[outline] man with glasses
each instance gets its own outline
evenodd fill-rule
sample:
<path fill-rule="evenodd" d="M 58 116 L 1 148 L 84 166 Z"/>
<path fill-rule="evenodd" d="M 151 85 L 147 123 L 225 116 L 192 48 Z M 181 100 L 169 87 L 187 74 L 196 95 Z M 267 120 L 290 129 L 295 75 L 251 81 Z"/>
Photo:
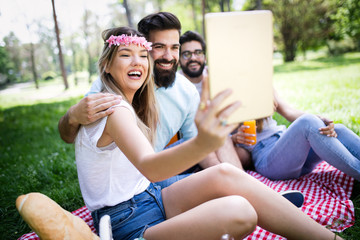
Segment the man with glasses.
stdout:
<path fill-rule="evenodd" d="M 202 81 L 207 75 L 206 59 L 205 56 L 206 46 L 205 42 L 202 37 L 197 33 L 193 31 L 186 31 L 180 38 L 181 49 L 180 58 L 180 63 L 181 69 L 179 72 L 181 73 L 189 80 L 195 85 L 200 94 L 201 94 Z"/>

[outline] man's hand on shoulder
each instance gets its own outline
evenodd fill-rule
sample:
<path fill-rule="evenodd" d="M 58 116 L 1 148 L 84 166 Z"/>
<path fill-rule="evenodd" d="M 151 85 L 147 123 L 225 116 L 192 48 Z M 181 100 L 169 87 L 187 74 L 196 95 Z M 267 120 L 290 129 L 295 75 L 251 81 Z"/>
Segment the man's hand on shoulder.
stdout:
<path fill-rule="evenodd" d="M 113 112 L 112 106 L 119 104 L 121 101 L 121 96 L 108 93 L 99 93 L 95 94 L 92 94 L 82 99 L 75 105 L 70 108 L 68 113 L 69 115 L 69 125 L 86 125 L 94 122 L 99 119 L 109 115 Z"/>
<path fill-rule="evenodd" d="M 96 93 L 83 98 L 76 104 L 71 107 L 67 112 L 59 121 L 58 127 L 61 138 L 67 143 L 73 143 L 75 139 L 80 126 L 81 125 L 86 125 L 94 122 L 99 119 L 109 115 L 113 112 L 112 106 L 119 104 L 122 100 L 121 96 L 116 95 L 108 93 Z"/>

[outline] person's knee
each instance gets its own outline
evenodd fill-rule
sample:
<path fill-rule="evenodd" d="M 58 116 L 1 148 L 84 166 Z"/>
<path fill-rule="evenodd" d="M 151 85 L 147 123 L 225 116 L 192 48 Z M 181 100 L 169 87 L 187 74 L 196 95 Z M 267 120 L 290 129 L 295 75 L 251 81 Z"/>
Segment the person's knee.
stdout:
<path fill-rule="evenodd" d="M 252 205 L 244 198 L 240 196 L 230 196 L 226 198 L 226 208 L 225 212 L 226 218 L 230 220 L 232 225 L 231 225 L 235 232 L 234 231 L 233 235 L 238 236 L 245 236 L 249 234 L 255 230 L 258 221 L 258 217 L 256 212 Z"/>
<path fill-rule="evenodd" d="M 343 132 L 347 131 L 347 127 L 345 125 L 338 123 L 334 125 L 334 128 L 337 134 L 341 134 Z"/>
<path fill-rule="evenodd" d="M 320 127 L 324 127 L 325 125 L 322 120 L 318 117 L 315 115 L 306 113 L 302 115 L 292 124 L 296 124 L 296 125 L 301 127 L 301 129 L 303 129 L 307 131 L 312 129 L 313 130 L 317 132 Z"/>
<path fill-rule="evenodd" d="M 299 123 L 300 122 L 307 123 L 322 123 L 322 120 L 320 118 L 313 114 L 306 113 L 302 115 L 298 118 Z"/>
<path fill-rule="evenodd" d="M 216 175 L 221 179 L 231 179 L 235 178 L 239 176 L 243 173 L 243 171 L 229 163 L 222 163 L 217 166 L 217 171 Z"/>
<path fill-rule="evenodd" d="M 214 168 L 215 172 L 212 172 L 209 184 L 211 184 L 212 188 L 216 192 L 220 195 L 218 196 L 224 196 L 233 195 L 233 191 L 239 183 L 242 183 L 247 182 L 246 177 L 248 174 L 242 170 L 228 163 L 223 163 L 216 165 Z"/>

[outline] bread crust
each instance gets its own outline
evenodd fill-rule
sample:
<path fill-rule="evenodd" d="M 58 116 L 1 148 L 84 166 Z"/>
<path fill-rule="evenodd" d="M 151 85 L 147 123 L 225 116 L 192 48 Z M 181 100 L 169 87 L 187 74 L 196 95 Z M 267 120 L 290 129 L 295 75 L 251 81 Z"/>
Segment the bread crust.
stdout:
<path fill-rule="evenodd" d="M 94 240 L 99 240 L 98 236 L 92 232 L 88 225 L 80 218 L 63 209 L 63 208 L 50 198 L 43 194 L 34 192 L 19 196 L 16 200 L 16 207 L 20 214 L 24 220 L 42 240 Z"/>

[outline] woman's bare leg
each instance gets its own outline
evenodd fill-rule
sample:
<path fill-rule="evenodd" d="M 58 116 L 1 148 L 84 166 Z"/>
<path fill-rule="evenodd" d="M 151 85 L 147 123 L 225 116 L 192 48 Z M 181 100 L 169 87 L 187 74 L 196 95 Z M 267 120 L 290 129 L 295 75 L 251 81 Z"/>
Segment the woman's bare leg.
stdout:
<path fill-rule="evenodd" d="M 271 189 L 254 178 L 237 168 L 229 164 L 221 164 L 204 170 L 186 178 L 164 189 L 163 190 L 163 200 L 167 218 L 171 218 L 185 212 L 210 200 L 235 195 L 241 196 L 248 200 L 255 210 L 258 217 L 258 225 L 272 232 L 283 236 L 289 239 L 334 239 L 334 233 L 317 223 L 287 200 Z M 224 205 L 223 209 L 227 208 Z"/>
<path fill-rule="evenodd" d="M 208 201 L 183 213 L 180 214 L 146 230 L 144 237 L 148 240 L 156 239 L 154 240 L 180 240 L 189 239 L 220 240 L 222 235 L 228 233 L 236 239 L 242 239 L 249 234 L 255 229 L 257 222 L 257 217 L 255 211 L 247 200 L 239 196 L 229 196 Z"/>

